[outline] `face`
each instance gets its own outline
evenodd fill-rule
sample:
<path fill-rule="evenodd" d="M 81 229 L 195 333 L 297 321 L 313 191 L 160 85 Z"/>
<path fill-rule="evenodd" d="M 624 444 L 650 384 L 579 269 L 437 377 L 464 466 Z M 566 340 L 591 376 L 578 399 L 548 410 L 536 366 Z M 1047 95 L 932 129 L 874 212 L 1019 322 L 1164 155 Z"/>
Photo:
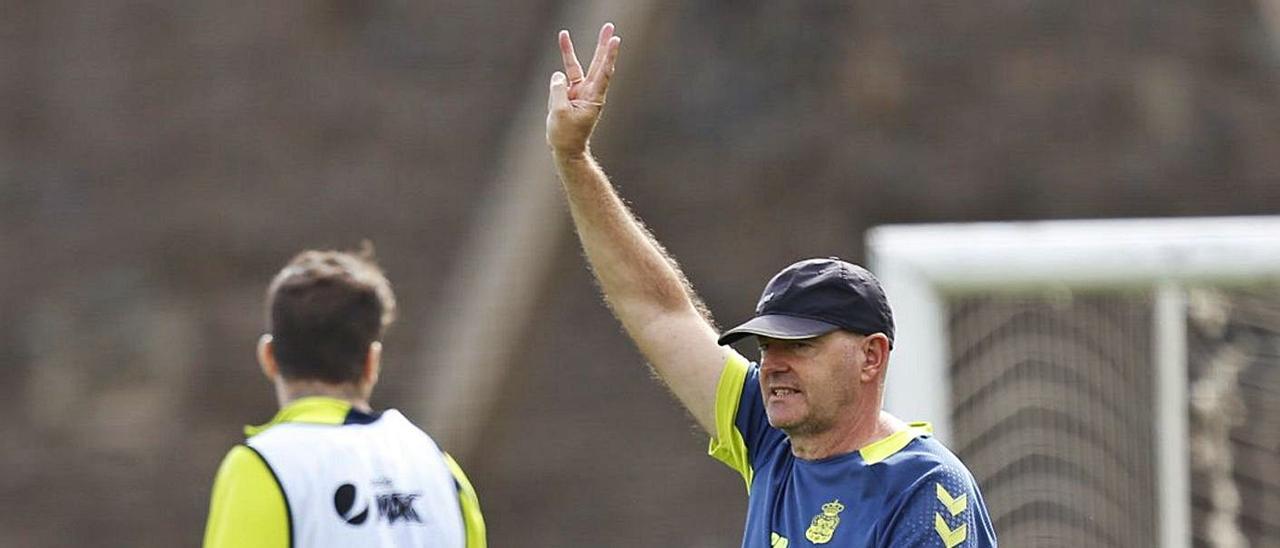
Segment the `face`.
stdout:
<path fill-rule="evenodd" d="M 793 436 L 821 433 L 854 416 L 855 406 L 861 387 L 860 377 L 866 358 L 861 349 L 864 337 L 838 330 L 816 338 L 797 340 L 788 340 L 758 337 L 761 361 L 760 370 L 760 385 L 770 424 Z"/>

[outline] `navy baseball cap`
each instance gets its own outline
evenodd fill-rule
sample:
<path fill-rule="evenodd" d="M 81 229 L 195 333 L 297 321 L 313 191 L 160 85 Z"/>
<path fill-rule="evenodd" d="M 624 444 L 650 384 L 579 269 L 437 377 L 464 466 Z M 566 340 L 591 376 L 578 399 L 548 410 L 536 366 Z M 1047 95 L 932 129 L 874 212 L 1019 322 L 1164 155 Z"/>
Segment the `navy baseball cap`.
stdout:
<path fill-rule="evenodd" d="M 759 301 L 753 318 L 723 333 L 718 340 L 719 344 L 726 345 L 746 337 L 756 335 L 779 339 L 803 339 L 816 337 L 840 329 L 864 335 L 884 333 L 892 346 L 894 338 L 894 324 L 891 311 L 880 282 L 866 269 L 834 257 L 802 260 L 783 269 L 768 282 Z"/>

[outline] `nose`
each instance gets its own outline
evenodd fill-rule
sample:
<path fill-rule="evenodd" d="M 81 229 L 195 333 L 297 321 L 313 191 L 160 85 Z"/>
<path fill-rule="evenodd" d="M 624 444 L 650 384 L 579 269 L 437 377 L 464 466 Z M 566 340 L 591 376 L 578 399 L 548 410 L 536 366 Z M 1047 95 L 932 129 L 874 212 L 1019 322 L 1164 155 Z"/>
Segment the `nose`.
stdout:
<path fill-rule="evenodd" d="M 789 370 L 790 366 L 789 362 L 778 352 L 770 349 L 761 350 L 761 363 L 760 365 L 761 373 L 766 374 Z"/>

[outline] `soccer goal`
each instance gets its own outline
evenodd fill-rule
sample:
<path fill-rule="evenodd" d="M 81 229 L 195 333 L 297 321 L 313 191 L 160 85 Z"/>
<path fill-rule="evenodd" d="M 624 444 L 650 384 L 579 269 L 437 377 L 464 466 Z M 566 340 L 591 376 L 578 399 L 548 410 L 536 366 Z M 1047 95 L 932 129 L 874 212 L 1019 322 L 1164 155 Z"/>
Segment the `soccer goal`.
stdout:
<path fill-rule="evenodd" d="M 870 267 L 884 282 L 898 324 L 885 405 L 903 419 L 933 421 L 939 436 L 965 460 L 979 480 L 1003 544 L 1014 546 L 1280 546 L 1280 217 L 1232 217 L 882 226 L 867 232 Z"/>

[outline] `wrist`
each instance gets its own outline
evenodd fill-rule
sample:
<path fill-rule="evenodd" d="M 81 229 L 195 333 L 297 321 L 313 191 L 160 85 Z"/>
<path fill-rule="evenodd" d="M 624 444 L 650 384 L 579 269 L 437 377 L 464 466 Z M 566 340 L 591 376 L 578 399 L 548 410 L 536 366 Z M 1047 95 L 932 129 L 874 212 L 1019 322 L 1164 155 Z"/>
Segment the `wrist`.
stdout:
<path fill-rule="evenodd" d="M 569 151 L 553 149 L 552 154 L 555 161 L 559 163 L 588 163 L 591 157 L 589 146 L 582 149 Z"/>

